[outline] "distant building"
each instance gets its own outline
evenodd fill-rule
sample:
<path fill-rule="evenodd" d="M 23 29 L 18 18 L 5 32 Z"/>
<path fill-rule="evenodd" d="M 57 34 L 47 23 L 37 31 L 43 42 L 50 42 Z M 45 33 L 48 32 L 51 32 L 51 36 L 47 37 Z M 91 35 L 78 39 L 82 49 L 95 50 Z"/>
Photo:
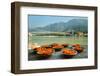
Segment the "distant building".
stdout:
<path fill-rule="evenodd" d="M 29 31 L 28 36 L 32 36 L 32 32 L 31 34 Z"/>

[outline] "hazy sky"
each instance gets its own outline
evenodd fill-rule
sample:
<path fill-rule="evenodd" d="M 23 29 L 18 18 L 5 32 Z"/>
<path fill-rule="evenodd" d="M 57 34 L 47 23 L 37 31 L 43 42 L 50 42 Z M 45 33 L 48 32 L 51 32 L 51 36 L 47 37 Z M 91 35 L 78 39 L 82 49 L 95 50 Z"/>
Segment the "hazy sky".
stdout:
<path fill-rule="evenodd" d="M 43 27 L 49 24 L 60 22 L 66 22 L 72 19 L 86 19 L 88 17 L 81 17 L 67 16 L 52 16 L 38 15 L 30 15 L 29 14 L 28 19 L 29 28 L 42 27 Z"/>

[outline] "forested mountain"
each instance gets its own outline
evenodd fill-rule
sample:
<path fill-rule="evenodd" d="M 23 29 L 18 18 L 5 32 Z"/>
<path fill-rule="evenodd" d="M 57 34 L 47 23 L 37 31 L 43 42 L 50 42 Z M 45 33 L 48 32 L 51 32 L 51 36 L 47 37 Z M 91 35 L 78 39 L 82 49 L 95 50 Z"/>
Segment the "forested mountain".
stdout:
<path fill-rule="evenodd" d="M 71 19 L 73 20 L 69 20 L 68 22 L 60 22 L 46 25 L 45 27 L 41 27 L 33 28 L 29 29 L 29 31 L 34 32 L 67 32 L 73 30 L 76 32 L 76 31 L 87 32 L 88 28 L 88 20 L 86 19 Z"/>

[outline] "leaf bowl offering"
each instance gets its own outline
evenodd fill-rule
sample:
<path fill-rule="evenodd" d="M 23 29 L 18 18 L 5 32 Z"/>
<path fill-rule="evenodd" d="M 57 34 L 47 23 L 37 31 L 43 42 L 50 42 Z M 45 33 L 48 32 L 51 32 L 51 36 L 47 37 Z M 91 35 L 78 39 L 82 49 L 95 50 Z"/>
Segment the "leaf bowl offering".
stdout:
<path fill-rule="evenodd" d="M 83 52 L 84 50 L 84 48 L 82 47 L 74 47 L 74 51 L 75 50 L 79 53 Z"/>
<path fill-rule="evenodd" d="M 61 51 L 62 47 L 63 48 L 65 47 L 57 43 L 53 43 L 52 45 L 51 43 L 51 47 L 56 51 Z"/>
<path fill-rule="evenodd" d="M 67 45 L 69 44 L 63 44 L 61 45 L 65 47 L 64 48 L 69 46 Z"/>
<path fill-rule="evenodd" d="M 60 45 L 55 46 L 51 47 L 56 51 L 61 51 L 62 48 L 63 50 L 64 46 Z"/>
<path fill-rule="evenodd" d="M 80 44 L 75 44 L 73 45 L 71 46 L 73 47 L 80 47 Z"/>
<path fill-rule="evenodd" d="M 77 51 L 70 49 L 65 49 L 67 48 L 63 49 L 62 50 L 61 52 L 64 57 L 69 58 L 74 56 L 77 55 Z"/>
<path fill-rule="evenodd" d="M 53 52 L 53 49 L 52 48 L 48 48 L 40 47 L 37 52 L 37 54 L 38 56 L 43 58 L 51 56 Z"/>

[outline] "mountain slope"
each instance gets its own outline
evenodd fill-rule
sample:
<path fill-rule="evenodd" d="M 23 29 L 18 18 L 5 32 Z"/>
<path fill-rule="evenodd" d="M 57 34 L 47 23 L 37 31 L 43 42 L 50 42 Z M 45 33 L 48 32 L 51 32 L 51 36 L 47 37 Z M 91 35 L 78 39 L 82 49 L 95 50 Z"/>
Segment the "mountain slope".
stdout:
<path fill-rule="evenodd" d="M 50 24 L 44 27 L 40 27 L 32 29 L 31 30 L 31 31 L 36 32 L 63 32 L 72 31 L 70 30 L 78 31 L 87 32 L 88 28 L 88 20 L 86 19 L 71 19 L 73 20 L 69 20 L 68 22 L 61 22 Z M 29 31 L 30 31 L 30 30 L 29 29 Z"/>

